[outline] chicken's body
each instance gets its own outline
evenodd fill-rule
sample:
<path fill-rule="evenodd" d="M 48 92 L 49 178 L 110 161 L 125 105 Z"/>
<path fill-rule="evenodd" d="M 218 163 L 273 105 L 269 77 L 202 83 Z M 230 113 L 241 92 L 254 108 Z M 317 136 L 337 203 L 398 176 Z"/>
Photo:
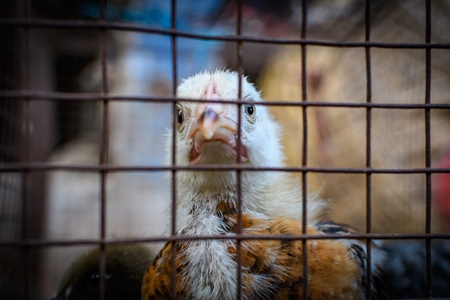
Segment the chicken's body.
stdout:
<path fill-rule="evenodd" d="M 301 299 L 303 295 L 303 252 L 301 240 L 243 240 L 242 245 L 242 299 Z M 212 241 L 176 242 L 176 285 L 177 299 L 237 299 L 237 249 L 235 240 L 210 240 Z M 341 240 L 336 243 L 328 240 L 307 241 L 308 256 L 308 293 L 312 299 L 363 299 L 365 282 L 365 255 L 360 245 Z M 170 298 L 171 265 L 170 261 L 172 244 L 168 243 L 144 276 L 143 299 L 165 299 Z M 274 219 L 255 217 L 243 214 L 243 234 L 248 235 L 302 235 L 301 226 L 297 220 L 280 217 Z M 223 234 L 236 233 L 237 226 L 235 210 L 231 209 L 227 215 L 218 209 L 214 215 Z M 321 234 L 314 226 L 307 226 L 307 234 Z M 220 204 L 220 208 L 226 207 Z M 205 227 L 212 224 L 204 224 Z"/>
<path fill-rule="evenodd" d="M 175 267 L 177 299 L 237 299 L 237 245 L 233 236 L 237 231 L 238 184 L 236 171 L 178 171 L 176 180 L 177 202 L 177 236 L 223 236 L 230 235 L 230 239 L 189 241 L 175 242 Z M 280 141 L 280 130 L 265 106 L 243 105 L 241 120 L 241 151 L 237 154 L 237 105 L 218 104 L 216 100 L 238 100 L 238 75 L 232 72 L 218 71 L 214 73 L 201 73 L 187 79 L 178 87 L 177 96 L 184 99 L 204 99 L 205 103 L 180 102 L 177 106 L 176 161 L 178 165 L 234 165 L 238 157 L 241 164 L 256 167 L 282 167 L 284 158 Z M 263 171 L 241 171 L 242 231 L 243 235 L 302 235 L 302 192 L 300 184 L 287 173 Z M 301 299 L 303 291 L 303 242 L 299 240 L 251 240 L 242 240 L 242 282 L 241 291 L 243 299 Z M 352 240 L 319 240 L 307 241 L 308 263 L 308 296 L 314 299 L 359 299 L 365 297 L 365 256 L 361 242 Z M 145 273 L 142 291 L 142 299 L 161 299 L 170 298 L 171 263 L 172 243 L 168 243 Z M 319 221 L 326 208 L 326 203 L 312 195 L 307 198 L 307 224 L 313 224 Z M 263 101 L 254 87 L 242 78 L 242 99 L 251 102 Z M 327 233 L 319 227 L 311 225 L 305 229 L 308 234 Z"/>

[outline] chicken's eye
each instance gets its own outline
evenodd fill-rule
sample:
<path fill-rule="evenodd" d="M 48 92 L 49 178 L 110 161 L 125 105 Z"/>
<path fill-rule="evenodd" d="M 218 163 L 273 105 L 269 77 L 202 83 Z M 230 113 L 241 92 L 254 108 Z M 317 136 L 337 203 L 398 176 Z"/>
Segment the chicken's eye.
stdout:
<path fill-rule="evenodd" d="M 184 121 L 184 117 L 183 112 L 179 109 L 177 109 L 177 122 L 178 126 L 181 126 L 182 125 Z"/>
<path fill-rule="evenodd" d="M 246 106 L 245 104 L 245 111 L 248 116 L 252 118 L 254 118 L 256 114 L 256 109 L 255 105 L 251 104 L 247 104 Z"/>

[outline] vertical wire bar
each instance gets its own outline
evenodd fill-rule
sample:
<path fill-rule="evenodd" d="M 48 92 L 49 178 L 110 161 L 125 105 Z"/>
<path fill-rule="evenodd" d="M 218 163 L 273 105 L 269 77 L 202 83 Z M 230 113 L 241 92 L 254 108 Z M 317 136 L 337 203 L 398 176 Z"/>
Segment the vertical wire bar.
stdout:
<path fill-rule="evenodd" d="M 307 221 L 307 172 L 302 170 L 302 209 L 303 213 L 302 220 L 302 233 L 306 235 Z M 308 130 L 307 123 L 307 106 L 302 106 L 303 129 L 302 154 L 302 167 L 306 167 L 307 165 Z M 303 270 L 303 299 L 308 299 L 308 288 L 307 284 L 308 280 L 308 258 L 307 239 L 302 240 Z M 302 102 L 307 102 L 307 83 L 306 60 L 306 44 L 301 44 L 301 69 L 302 83 L 301 81 L 302 89 Z M 302 40 L 306 39 L 307 21 L 307 0 L 302 0 L 302 13 L 301 36 Z"/>
<path fill-rule="evenodd" d="M 372 205 L 371 190 L 372 186 L 371 184 L 372 174 L 369 172 L 366 173 L 366 233 L 371 234 L 371 219 L 372 215 L 371 213 Z M 372 111 L 371 107 L 367 107 L 366 112 L 366 167 L 371 168 L 371 144 L 372 122 Z M 371 63 L 371 50 L 370 46 L 365 46 L 366 72 L 366 103 L 372 103 Z M 371 299 L 371 259 L 371 239 L 367 237 L 366 242 L 367 267 L 366 265 L 366 298 Z M 370 32 L 371 24 L 370 20 L 371 16 L 371 0 L 366 0 L 365 13 L 365 41 L 370 42 Z"/>
<path fill-rule="evenodd" d="M 175 119 L 176 113 L 176 103 L 174 100 L 172 103 L 172 149 L 171 147 L 172 155 L 172 183 L 172 190 L 171 197 L 172 195 L 171 216 L 171 235 L 176 236 L 176 214 L 177 204 L 176 173 L 176 123 Z M 177 40 L 175 35 L 171 35 L 172 57 L 172 94 L 174 98 L 176 97 L 177 81 Z M 172 300 L 177 300 L 176 281 L 176 242 L 172 242 L 171 253 L 171 271 L 170 294 Z M 174 31 L 176 28 L 176 0 L 171 0 L 171 27 Z"/>
<path fill-rule="evenodd" d="M 25 96 L 22 105 L 22 123 L 20 123 L 21 141 L 21 147 L 20 160 L 25 163 L 29 162 L 30 158 L 30 97 Z M 26 90 L 30 89 L 30 81 L 28 63 L 29 65 L 29 41 L 30 35 L 28 26 L 24 26 L 23 31 L 23 47 L 22 76 L 22 88 Z M 22 223 L 21 234 L 23 239 L 28 239 L 27 220 L 27 207 L 28 189 L 29 181 L 28 183 L 29 171 L 23 171 L 22 198 L 23 201 L 22 206 Z M 23 12 L 26 19 L 29 19 L 30 11 L 29 12 L 30 6 L 29 0 L 24 0 L 23 4 L 24 4 Z"/>
<path fill-rule="evenodd" d="M 430 108 L 425 108 L 425 151 L 426 169 L 431 168 L 431 133 L 430 120 L 431 122 Z M 425 230 L 426 234 L 430 234 L 431 230 L 431 202 L 432 196 L 431 175 L 433 174 L 426 172 L 426 226 Z M 431 86 L 431 48 L 425 48 L 426 62 L 426 68 L 425 75 L 426 79 L 425 88 L 425 104 L 430 104 Z M 432 276 L 431 267 L 432 269 L 431 260 L 431 240 L 428 236 L 426 239 L 426 256 L 427 268 L 426 273 L 428 294 L 429 298 L 432 298 Z M 426 0 L 426 44 L 431 44 L 431 0 Z"/>
<path fill-rule="evenodd" d="M 21 140 L 20 142 L 21 146 L 20 161 L 27 163 L 30 161 L 30 98 L 25 96 L 22 103 L 22 113 L 20 126 Z M 29 195 L 30 175 L 29 171 L 23 171 L 22 176 L 22 187 L 21 227 L 21 240 L 25 240 L 29 238 L 28 229 L 28 201 Z M 30 38 L 29 27 L 25 26 L 23 29 L 23 46 L 22 77 L 22 83 L 23 89 L 28 90 L 30 86 L 29 64 L 30 60 Z M 27 247 L 21 249 L 23 261 L 21 266 L 23 271 L 25 285 L 24 298 L 29 299 L 31 287 L 30 264 L 30 255 L 29 248 Z M 30 13 L 31 5 L 29 0 L 23 0 L 23 13 L 26 20 L 30 19 Z"/>
<path fill-rule="evenodd" d="M 100 244 L 100 255 L 99 268 L 100 272 L 99 293 L 99 300 L 105 300 L 106 263 L 106 256 L 105 249 L 106 245 L 103 241 L 106 235 L 106 215 L 107 193 L 106 187 L 107 175 L 107 170 L 100 170 L 100 183 L 101 187 L 100 196 L 101 200 L 100 219 L 100 237 L 102 242 Z M 102 105 L 102 126 L 100 152 L 100 165 L 103 166 L 108 163 L 109 139 L 109 101 L 104 98 Z M 100 51 L 101 69 L 102 91 L 101 89 L 102 96 L 107 96 L 108 92 L 107 60 L 107 30 L 103 28 L 100 32 Z M 107 0 L 101 0 L 99 4 L 99 22 L 104 22 L 107 2 Z"/>
<path fill-rule="evenodd" d="M 242 170 L 236 170 L 237 182 L 237 234 L 242 234 L 242 189 L 241 191 L 242 183 Z M 238 300 L 242 299 L 242 240 L 238 239 L 236 242 L 237 259 L 237 298 Z M 243 52 L 242 41 L 236 41 L 238 73 L 238 100 L 242 101 L 242 83 L 243 61 L 242 56 Z M 241 164 L 241 151 L 242 147 L 241 140 L 241 115 L 242 105 L 238 104 L 237 106 L 238 110 L 237 127 L 237 164 Z M 238 0 L 238 1 L 236 32 L 237 36 L 242 36 L 242 16 L 243 0 Z"/>

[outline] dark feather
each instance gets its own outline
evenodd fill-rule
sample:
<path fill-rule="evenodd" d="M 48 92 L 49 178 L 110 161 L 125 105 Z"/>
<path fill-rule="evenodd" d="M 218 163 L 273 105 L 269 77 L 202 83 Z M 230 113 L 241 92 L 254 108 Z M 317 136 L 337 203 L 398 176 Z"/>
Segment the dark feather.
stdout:
<path fill-rule="evenodd" d="M 430 296 L 427 288 L 427 279 L 426 246 L 424 241 L 413 241 L 409 242 L 403 241 L 402 242 L 388 243 L 382 246 L 381 250 L 386 254 L 385 261 L 382 266 L 386 281 L 380 289 L 390 289 L 389 294 L 396 299 L 427 298 Z M 447 241 L 431 241 L 431 255 L 432 297 L 436 298 L 446 298 L 450 297 L 450 243 Z"/>

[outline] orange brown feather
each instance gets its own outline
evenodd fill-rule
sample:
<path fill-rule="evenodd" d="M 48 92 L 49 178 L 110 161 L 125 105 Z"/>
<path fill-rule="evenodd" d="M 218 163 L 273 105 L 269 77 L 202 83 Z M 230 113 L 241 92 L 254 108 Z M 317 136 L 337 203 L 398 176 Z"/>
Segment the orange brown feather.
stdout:
<path fill-rule="evenodd" d="M 286 299 L 290 298 L 301 299 L 303 294 L 303 242 L 299 240 L 251 240 L 242 240 L 242 294 L 247 299 Z M 360 262 L 346 243 L 341 240 L 321 240 L 307 240 L 308 274 L 308 294 L 311 299 L 358 299 L 364 296 L 363 270 Z M 170 297 L 171 262 L 170 258 L 172 243 L 167 243 L 153 264 L 145 273 L 142 291 L 142 299 L 166 299 Z M 243 233 L 247 235 L 302 235 L 301 223 L 296 220 L 282 217 L 271 219 L 253 218 L 247 214 L 242 215 Z M 184 268 L 188 265 L 183 254 L 191 242 L 176 242 L 176 290 L 178 299 L 185 299 L 189 284 L 183 276 Z M 236 214 L 222 214 L 222 220 L 231 234 L 236 232 Z M 237 262 L 236 241 L 228 249 L 228 254 Z M 322 234 L 314 226 L 307 226 L 306 234 Z M 226 205 L 219 204 L 221 211 L 235 212 L 231 208 L 223 209 Z M 259 281 L 264 279 L 263 286 Z"/>

